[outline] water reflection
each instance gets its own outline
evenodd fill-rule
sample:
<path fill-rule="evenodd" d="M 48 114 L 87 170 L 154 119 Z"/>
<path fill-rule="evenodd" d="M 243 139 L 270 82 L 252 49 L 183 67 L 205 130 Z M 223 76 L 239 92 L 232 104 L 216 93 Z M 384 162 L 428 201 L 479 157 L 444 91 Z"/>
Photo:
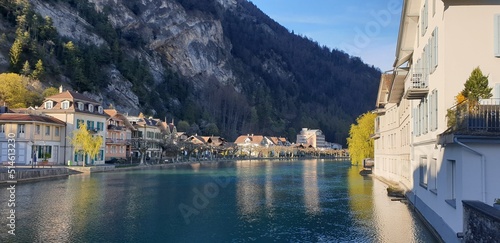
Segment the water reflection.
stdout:
<path fill-rule="evenodd" d="M 385 186 L 376 180 L 364 179 L 358 173 L 358 167 L 350 167 L 349 162 L 311 160 L 299 161 L 248 161 L 178 166 L 165 170 L 147 170 L 71 176 L 67 179 L 20 184 L 16 193 L 18 217 L 16 238 L 9 238 L 5 230 L 0 230 L 0 242 L 192 242 L 201 240 L 211 242 L 283 241 L 288 242 L 433 242 L 432 238 L 411 214 L 404 204 L 390 201 L 385 194 Z M 218 196 L 207 197 L 207 206 L 197 207 L 193 204 L 194 188 L 202 192 L 206 185 L 215 185 L 214 177 L 221 177 L 227 184 L 220 186 Z M 181 203 L 197 211 L 190 216 L 190 223 L 186 223 L 179 209 Z M 6 205 L 7 190 L 0 190 L 0 205 Z M 0 225 L 5 225 L 6 210 L 0 210 Z"/>
<path fill-rule="evenodd" d="M 273 211 L 273 206 L 274 200 L 273 191 L 273 164 L 271 163 L 266 163 L 265 166 L 265 198 L 266 206 L 271 215 Z"/>
<path fill-rule="evenodd" d="M 318 160 L 306 160 L 303 164 L 303 181 L 304 193 L 303 198 L 304 196 L 304 201 L 307 213 L 312 215 L 320 213 L 321 209 L 320 210 L 319 198 L 318 175 L 317 166 Z"/>
<path fill-rule="evenodd" d="M 411 212 L 406 204 L 398 201 L 392 201 L 387 195 L 387 185 L 378 180 L 371 177 L 364 177 L 364 180 L 360 180 L 359 169 L 356 165 L 348 170 L 349 194 L 351 199 L 350 204 L 351 209 L 358 220 L 357 222 L 367 228 L 365 232 L 371 234 L 370 238 L 372 238 L 379 242 L 419 242 L 415 239 L 426 239 L 425 242 L 435 242 L 433 236 L 428 232 L 417 232 L 418 226 L 420 226 L 420 231 L 422 231 L 422 226 L 415 223 L 422 223 Z"/>
<path fill-rule="evenodd" d="M 260 167 L 254 165 L 260 162 L 245 161 L 236 163 L 237 174 L 237 203 L 239 211 L 242 216 L 247 218 L 251 217 L 251 215 L 256 213 L 259 209 L 262 193 L 262 188 L 258 182 L 258 178 Z"/>

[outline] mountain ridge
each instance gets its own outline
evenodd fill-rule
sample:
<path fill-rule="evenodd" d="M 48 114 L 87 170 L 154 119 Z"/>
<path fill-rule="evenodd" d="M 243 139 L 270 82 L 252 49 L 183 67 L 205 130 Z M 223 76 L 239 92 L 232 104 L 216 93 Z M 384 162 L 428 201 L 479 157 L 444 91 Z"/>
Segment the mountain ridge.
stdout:
<path fill-rule="evenodd" d="M 251 2 L 244 0 L 215 0 L 209 1 L 177 0 L 126 1 L 120 0 L 30 0 L 31 9 L 41 17 L 49 16 L 58 36 L 52 36 L 54 54 L 42 56 L 39 52 L 47 49 L 46 40 L 40 37 L 35 40 L 38 51 L 34 54 L 24 49 L 20 56 L 34 64 L 36 58 L 41 58 L 48 67 L 47 74 L 41 80 L 44 85 L 66 84 L 81 92 L 87 91 L 106 105 L 110 104 L 125 112 L 136 113 L 140 111 L 161 117 L 166 116 L 191 123 L 190 132 L 201 132 L 210 124 L 215 124 L 223 136 L 231 139 L 240 134 L 255 133 L 285 136 L 294 140 L 295 134 L 303 127 L 322 129 L 329 141 L 345 144 L 349 127 L 356 117 L 372 108 L 381 71 L 363 63 L 359 58 L 322 46 L 306 37 L 293 34 L 263 13 Z M 14 33 L 19 27 L 19 21 L 12 21 L 12 15 L 21 15 L 7 6 L 0 6 L 0 29 L 4 28 L 9 33 L 0 48 L 0 70 L 20 72 L 20 68 L 8 64 L 9 50 L 18 36 Z M 75 42 L 76 50 L 72 55 L 66 45 L 70 41 Z M 71 61 L 81 60 L 81 70 L 70 66 Z"/>

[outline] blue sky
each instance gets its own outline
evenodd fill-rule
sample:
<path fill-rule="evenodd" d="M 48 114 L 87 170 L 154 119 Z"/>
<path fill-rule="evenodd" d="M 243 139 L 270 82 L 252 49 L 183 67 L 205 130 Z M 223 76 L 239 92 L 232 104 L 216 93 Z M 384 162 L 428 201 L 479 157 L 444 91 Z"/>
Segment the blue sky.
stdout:
<path fill-rule="evenodd" d="M 400 19 L 402 0 L 308 0 L 250 0 L 266 14 L 291 31 L 308 37 L 327 47 L 342 50 L 354 56 L 359 56 L 364 62 L 379 68 L 383 71 L 392 69 L 394 59 Z"/>

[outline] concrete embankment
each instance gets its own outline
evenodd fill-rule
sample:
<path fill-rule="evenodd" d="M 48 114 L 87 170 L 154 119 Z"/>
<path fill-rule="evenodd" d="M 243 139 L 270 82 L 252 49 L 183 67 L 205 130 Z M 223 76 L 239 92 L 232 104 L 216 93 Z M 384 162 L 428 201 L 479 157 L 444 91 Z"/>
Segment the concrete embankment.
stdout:
<path fill-rule="evenodd" d="M 64 167 L 42 168 L 18 167 L 14 168 L 10 168 L 10 174 L 8 169 L 9 168 L 5 167 L 0 170 L 0 184 L 6 183 L 12 181 L 16 181 L 20 182 L 38 180 L 50 178 L 67 176 L 73 174 L 68 168 Z"/>
<path fill-rule="evenodd" d="M 79 166 L 74 166 L 66 167 L 70 170 L 74 172 L 85 173 L 91 173 L 104 172 L 116 170 L 114 165 L 100 165 L 98 166 L 85 166 L 87 167 Z"/>

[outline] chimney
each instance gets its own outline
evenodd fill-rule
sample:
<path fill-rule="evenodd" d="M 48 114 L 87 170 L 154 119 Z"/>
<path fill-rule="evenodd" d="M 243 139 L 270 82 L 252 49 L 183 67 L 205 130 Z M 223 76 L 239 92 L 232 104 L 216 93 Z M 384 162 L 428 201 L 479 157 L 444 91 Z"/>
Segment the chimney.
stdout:
<path fill-rule="evenodd" d="M 63 87 L 61 84 L 59 88 L 59 93 L 62 93 L 63 91 Z"/>

